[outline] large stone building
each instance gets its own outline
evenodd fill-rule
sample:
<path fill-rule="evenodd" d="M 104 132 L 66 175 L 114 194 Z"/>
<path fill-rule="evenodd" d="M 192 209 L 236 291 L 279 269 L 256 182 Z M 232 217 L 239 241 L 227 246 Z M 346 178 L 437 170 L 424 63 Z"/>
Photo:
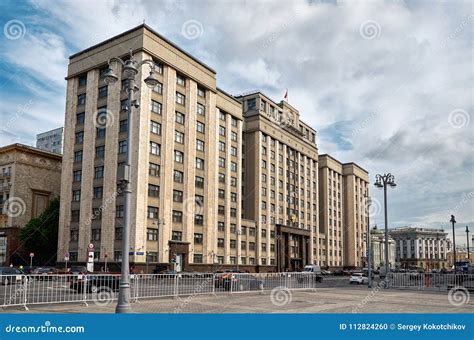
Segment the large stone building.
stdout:
<path fill-rule="evenodd" d="M 384 267 L 385 263 L 385 231 L 382 229 L 377 229 L 377 226 L 376 226 L 370 230 L 371 240 L 371 253 L 372 267 L 376 269 L 379 268 Z M 396 261 L 396 247 L 395 242 L 393 238 L 389 236 L 388 239 L 388 263 L 390 268 L 395 268 L 399 265 Z"/>
<path fill-rule="evenodd" d="M 96 262 L 120 263 L 123 216 L 123 195 L 117 188 L 118 171 L 126 160 L 128 123 L 125 109 L 126 79 L 108 86 L 103 82 L 109 59 L 116 56 L 127 57 L 130 47 L 137 61 L 151 59 L 158 65 L 155 71 L 160 83 L 151 90 L 144 83 L 150 68 L 144 67 L 137 76 L 138 91 L 134 95 L 140 103 L 139 108 L 133 108 L 131 137 L 133 142 L 132 159 L 132 188 L 130 261 L 136 266 L 160 264 L 186 270 L 209 270 L 226 267 L 252 271 L 297 270 L 309 263 L 322 263 L 319 258 L 318 200 L 318 151 L 316 145 L 316 131 L 300 120 L 298 110 L 283 101 L 278 103 L 259 92 L 233 97 L 217 87 L 215 71 L 158 34 L 145 24 L 70 57 L 67 79 L 67 90 L 58 261 L 67 253 L 72 262 L 86 262 L 88 244 L 93 244 Z M 354 218 L 360 218 L 357 205 L 349 209 L 348 225 L 359 229 L 348 232 L 349 258 L 360 256 L 356 239 L 363 234 Z M 359 199 L 362 186 L 360 169 L 349 163 L 344 171 L 352 197 Z M 106 124 L 100 118 L 103 114 L 107 116 Z M 359 264 L 359 260 L 354 258 L 350 263 Z"/>
<path fill-rule="evenodd" d="M 330 155 L 324 154 L 319 156 L 319 201 L 320 205 L 318 241 L 319 249 L 318 255 L 320 265 L 332 268 L 351 267 L 362 267 L 366 261 L 367 214 L 365 206 L 369 183 L 368 172 L 356 164 L 352 163 L 341 163 Z"/>
<path fill-rule="evenodd" d="M 449 241 L 447 238 L 447 233 L 442 229 L 436 229 L 413 227 L 402 227 L 398 228 L 390 229 L 390 236 L 396 241 L 396 260 L 402 268 L 410 269 L 411 268 L 423 268 L 424 270 L 435 269 L 448 268 L 447 258 L 447 254 L 449 246 Z"/>
<path fill-rule="evenodd" d="M 60 190 L 61 162 L 61 156 L 56 154 L 21 144 L 14 144 L 0 147 L 0 264 L 25 264 L 29 262 L 28 249 L 23 249 L 18 239 L 19 230 L 33 218 L 38 217 L 47 206 L 52 198 L 59 196 Z"/>
<path fill-rule="evenodd" d="M 37 134 L 36 139 L 36 147 L 43 150 L 49 151 L 55 153 L 62 154 L 63 138 L 63 126 L 43 133 Z"/>

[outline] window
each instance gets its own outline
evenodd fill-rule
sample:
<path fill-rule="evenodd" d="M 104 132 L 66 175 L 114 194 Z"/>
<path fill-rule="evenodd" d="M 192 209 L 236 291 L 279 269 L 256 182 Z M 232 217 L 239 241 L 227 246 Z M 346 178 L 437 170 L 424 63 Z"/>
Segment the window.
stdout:
<path fill-rule="evenodd" d="M 148 184 L 148 196 L 155 197 L 159 197 L 160 189 L 160 187 L 156 185 L 150 184 Z"/>
<path fill-rule="evenodd" d="M 232 234 L 236 234 L 236 224 L 230 224 L 230 231 Z"/>
<path fill-rule="evenodd" d="M 77 99 L 77 103 L 78 107 L 80 105 L 85 105 L 86 99 L 86 94 L 80 94 L 81 95 L 78 95 Z"/>
<path fill-rule="evenodd" d="M 204 221 L 204 219 L 203 215 L 197 214 L 196 213 L 194 220 L 195 225 L 199 225 L 202 226 Z"/>
<path fill-rule="evenodd" d="M 235 249 L 236 247 L 236 240 L 230 240 L 230 247 L 231 249 Z"/>
<path fill-rule="evenodd" d="M 220 221 L 218 223 L 218 231 L 220 231 L 224 232 L 225 230 L 225 223 Z"/>
<path fill-rule="evenodd" d="M 225 142 L 219 141 L 219 151 L 224 152 L 225 152 Z"/>
<path fill-rule="evenodd" d="M 201 97 L 205 97 L 205 88 L 204 88 L 200 86 L 198 86 L 197 89 L 197 95 Z"/>
<path fill-rule="evenodd" d="M 231 177 L 231 185 L 232 187 L 236 187 L 237 185 L 237 178 L 235 177 Z"/>
<path fill-rule="evenodd" d="M 225 213 L 225 207 L 223 205 L 219 205 L 218 208 L 218 214 L 220 215 L 224 215 Z"/>
<path fill-rule="evenodd" d="M 153 89 L 153 91 L 159 94 L 162 94 L 163 92 L 163 84 L 159 82 L 158 83 Z"/>
<path fill-rule="evenodd" d="M 224 248 L 224 239 L 222 238 L 218 238 L 218 247 L 220 248 Z"/>
<path fill-rule="evenodd" d="M 195 178 L 195 186 L 198 188 L 204 188 L 204 178 L 197 176 Z"/>
<path fill-rule="evenodd" d="M 203 133 L 204 135 L 205 131 L 205 124 L 202 123 L 198 121 L 196 126 L 197 132 Z"/>
<path fill-rule="evenodd" d="M 82 171 L 80 170 L 78 170 L 73 172 L 73 182 L 80 182 L 82 177 Z"/>
<path fill-rule="evenodd" d="M 75 135 L 75 144 L 83 144 L 84 137 L 84 133 L 82 130 L 81 132 L 77 132 Z"/>
<path fill-rule="evenodd" d="M 231 149 L 231 155 L 237 157 L 237 148 L 232 146 Z"/>
<path fill-rule="evenodd" d="M 77 202 L 81 201 L 80 200 L 81 195 L 81 191 L 79 190 L 74 190 L 72 194 L 72 201 Z"/>
<path fill-rule="evenodd" d="M 200 151 L 204 151 L 204 145 L 205 145 L 204 141 L 197 139 L 196 142 L 196 150 Z"/>
<path fill-rule="evenodd" d="M 184 133 L 177 131 L 175 131 L 175 142 L 180 144 L 184 144 Z"/>
<path fill-rule="evenodd" d="M 158 143 L 150 141 L 150 153 L 157 156 L 160 156 L 161 147 Z"/>
<path fill-rule="evenodd" d="M 183 213 L 180 211 L 173 210 L 172 217 L 173 222 L 176 223 L 181 223 L 182 221 L 182 219 Z"/>
<path fill-rule="evenodd" d="M 96 129 L 96 138 L 100 139 L 101 138 L 105 138 L 106 134 L 106 128 L 102 128 L 98 127 Z"/>
<path fill-rule="evenodd" d="M 109 87 L 105 86 L 102 86 L 104 87 L 100 87 L 98 91 L 98 97 L 101 98 L 107 97 L 107 92 L 108 94 L 107 88 Z"/>
<path fill-rule="evenodd" d="M 202 170 L 204 170 L 204 160 L 200 158 L 196 158 L 196 168 Z"/>
<path fill-rule="evenodd" d="M 127 140 L 122 140 L 124 141 L 119 141 L 119 146 L 118 153 L 121 154 L 126 153 L 128 148 L 128 144 Z"/>
<path fill-rule="evenodd" d="M 119 124 L 119 132 L 127 132 L 128 130 L 128 121 L 126 118 L 125 120 L 121 120 Z"/>
<path fill-rule="evenodd" d="M 77 242 L 79 237 L 79 231 L 77 230 L 70 230 L 70 241 L 73 242 Z"/>
<path fill-rule="evenodd" d="M 181 105 L 185 105 L 185 96 L 182 94 L 178 92 L 176 92 L 176 103 Z"/>
<path fill-rule="evenodd" d="M 199 103 L 197 105 L 197 114 L 202 115 L 200 116 L 204 116 L 205 114 L 205 109 L 204 105 L 203 105 Z"/>
<path fill-rule="evenodd" d="M 92 229 L 91 232 L 91 237 L 93 241 L 100 241 L 101 237 L 101 230 L 99 229 Z M 96 256 L 95 253 L 97 252 L 94 252 L 94 261 Z"/>
<path fill-rule="evenodd" d="M 237 133 L 232 131 L 231 134 L 231 140 L 235 142 L 237 142 Z"/>
<path fill-rule="evenodd" d="M 162 107 L 161 103 L 152 100 L 151 103 L 151 111 L 153 112 L 161 115 L 162 111 Z"/>
<path fill-rule="evenodd" d="M 153 163 L 149 163 L 149 174 L 150 176 L 159 177 L 160 175 L 160 165 L 158 164 Z"/>
<path fill-rule="evenodd" d="M 255 243 L 253 242 L 249 242 L 249 249 L 250 251 L 254 251 L 255 249 Z"/>
<path fill-rule="evenodd" d="M 105 156 L 105 147 L 103 146 L 100 146 L 96 147 L 95 157 L 98 158 L 103 159 Z"/>
<path fill-rule="evenodd" d="M 222 111 L 219 110 L 219 119 L 223 121 L 226 121 L 226 113 Z"/>
<path fill-rule="evenodd" d="M 85 113 L 80 113 L 76 115 L 76 123 L 77 125 L 84 124 L 85 118 Z"/>
<path fill-rule="evenodd" d="M 177 74 L 176 83 L 181 86 L 185 86 L 185 83 L 186 79 L 183 75 L 179 74 Z"/>
<path fill-rule="evenodd" d="M 94 176 L 95 179 L 99 179 L 103 178 L 104 174 L 104 166 L 97 166 L 99 167 L 95 167 Z"/>
<path fill-rule="evenodd" d="M 152 206 L 148 206 L 147 209 L 147 217 L 150 219 L 158 219 L 159 211 L 160 210 L 156 207 Z"/>
<path fill-rule="evenodd" d="M 194 254 L 193 257 L 193 263 L 203 263 L 203 255 L 201 254 Z"/>
<path fill-rule="evenodd" d="M 226 161 L 225 158 L 221 157 L 219 157 L 218 161 L 219 167 L 224 168 L 225 168 Z"/>
<path fill-rule="evenodd" d="M 124 216 L 124 206 L 122 205 L 117 205 L 116 208 L 116 212 L 115 217 L 118 218 L 123 218 Z"/>
<path fill-rule="evenodd" d="M 86 86 L 87 82 L 87 74 L 83 74 L 85 75 L 80 75 L 78 78 L 78 85 L 79 87 Z"/>
<path fill-rule="evenodd" d="M 181 183 L 183 183 L 184 177 L 184 173 L 180 171 L 176 170 L 174 170 L 174 182 Z"/>
<path fill-rule="evenodd" d="M 175 202 L 182 203 L 183 201 L 183 193 L 182 191 L 174 190 L 173 191 L 173 201 Z"/>
<path fill-rule="evenodd" d="M 235 162 L 231 162 L 231 171 L 233 172 L 237 172 L 237 163 Z"/>
<path fill-rule="evenodd" d="M 231 125 L 234 127 L 237 127 L 238 125 L 238 120 L 232 117 L 231 121 Z"/>
<path fill-rule="evenodd" d="M 94 187 L 93 190 L 93 198 L 96 199 L 101 199 L 103 195 L 103 187 L 101 186 L 99 187 Z"/>
<path fill-rule="evenodd" d="M 178 231 L 172 231 L 172 240 L 177 241 L 182 241 L 182 232 Z"/>
<path fill-rule="evenodd" d="M 256 99 L 254 98 L 247 100 L 247 111 L 254 110 L 256 109 Z"/>
<path fill-rule="evenodd" d="M 219 183 L 225 184 L 226 182 L 225 178 L 225 174 L 219 173 L 218 177 Z"/>
<path fill-rule="evenodd" d="M 147 240 L 150 241 L 157 241 L 158 239 L 158 231 L 157 229 L 147 228 Z"/>
<path fill-rule="evenodd" d="M 237 209 L 235 208 L 230 208 L 230 216 L 235 218 L 236 216 L 237 218 Z"/>
<path fill-rule="evenodd" d="M 150 132 L 157 135 L 161 135 L 161 124 L 155 121 L 150 120 Z"/>
<path fill-rule="evenodd" d="M 183 113 L 179 112 L 175 112 L 175 121 L 180 124 L 183 125 L 185 124 L 185 117 Z"/>
<path fill-rule="evenodd" d="M 219 189 L 218 192 L 218 198 L 221 199 L 225 199 L 225 190 L 221 189 Z"/>
<path fill-rule="evenodd" d="M 199 233 L 195 233 L 194 236 L 194 243 L 197 244 L 202 244 L 203 242 L 203 234 Z"/>
<path fill-rule="evenodd" d="M 231 202 L 235 202 L 233 203 L 237 202 L 237 194 L 233 192 L 231 194 Z"/>
<path fill-rule="evenodd" d="M 184 159 L 184 155 L 183 152 L 181 152 L 177 150 L 174 151 L 174 156 L 175 162 L 179 163 L 183 163 Z"/>
<path fill-rule="evenodd" d="M 74 154 L 74 161 L 75 163 L 82 162 L 82 155 L 83 155 L 82 151 L 76 151 Z"/>
<path fill-rule="evenodd" d="M 225 127 L 221 126 L 219 126 L 219 135 L 224 136 L 226 135 L 226 131 Z"/>

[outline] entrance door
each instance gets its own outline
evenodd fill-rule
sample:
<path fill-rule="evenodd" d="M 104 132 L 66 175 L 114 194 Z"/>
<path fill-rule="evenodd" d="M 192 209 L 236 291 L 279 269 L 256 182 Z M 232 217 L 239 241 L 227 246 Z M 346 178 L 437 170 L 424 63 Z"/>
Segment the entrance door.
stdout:
<path fill-rule="evenodd" d="M 176 272 L 181 272 L 183 269 L 183 254 L 176 254 L 176 261 L 175 268 Z"/>

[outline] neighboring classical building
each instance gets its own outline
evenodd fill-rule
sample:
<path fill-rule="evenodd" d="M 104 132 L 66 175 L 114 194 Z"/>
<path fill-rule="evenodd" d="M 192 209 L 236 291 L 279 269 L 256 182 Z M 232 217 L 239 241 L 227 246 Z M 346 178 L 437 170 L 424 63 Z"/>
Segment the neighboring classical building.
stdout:
<path fill-rule="evenodd" d="M 320 259 L 318 199 L 318 150 L 316 144 L 316 131 L 300 120 L 299 111 L 284 101 L 277 103 L 258 91 L 235 97 L 216 87 L 216 72 L 145 25 L 140 26 L 71 56 L 68 71 L 58 261 L 68 252 L 71 262 L 86 262 L 88 245 L 93 243 L 97 268 L 107 258 L 109 263 L 119 263 L 122 258 L 121 247 L 123 215 L 123 196 L 117 189 L 118 171 L 126 161 L 128 123 L 124 105 L 126 79 L 107 87 L 103 79 L 109 58 L 117 56 L 127 57 L 130 47 L 136 60 L 152 59 L 159 65 L 155 71 L 160 82 L 154 89 L 149 89 L 142 80 L 149 75 L 149 68 L 142 69 L 137 78 L 138 90 L 135 95 L 141 105 L 133 110 L 132 139 L 132 188 L 130 262 L 143 269 L 158 264 L 183 270 L 214 270 L 218 268 L 236 268 L 252 271 L 298 270 L 308 263 L 323 263 Z M 366 172 L 353 164 L 343 164 L 344 183 L 351 198 L 347 206 L 347 222 L 344 226 L 348 244 L 347 259 L 351 265 L 359 265 L 363 250 L 360 240 L 363 234 L 359 201 L 366 191 Z M 101 114 L 107 115 L 109 123 L 99 124 Z"/>
<path fill-rule="evenodd" d="M 21 144 L 14 144 L 0 147 L 0 265 L 17 264 L 25 264 L 30 261 L 26 249 L 22 249 L 18 239 L 19 230 L 33 218 L 38 217 L 47 206 L 52 198 L 58 196 L 60 192 L 61 156 L 56 154 Z"/>
<path fill-rule="evenodd" d="M 341 163 L 330 155 L 324 154 L 319 156 L 319 200 L 320 208 L 318 242 L 319 248 L 318 252 L 320 265 L 332 268 L 351 267 L 363 267 L 367 260 L 366 253 L 367 215 L 365 205 L 369 181 L 368 172 L 356 164 L 352 163 Z"/>
<path fill-rule="evenodd" d="M 474 247 L 470 247 L 469 252 L 469 259 L 468 259 L 468 255 L 466 247 L 462 247 L 464 248 L 457 248 L 456 253 L 456 262 L 461 262 L 468 261 L 472 264 L 474 264 Z M 454 265 L 454 260 L 453 262 L 454 255 L 452 250 L 453 249 L 449 250 L 447 254 L 447 258 L 448 266 L 451 267 Z"/>
<path fill-rule="evenodd" d="M 278 271 L 294 270 L 302 270 L 304 265 L 315 262 L 314 256 L 317 252 L 317 243 L 312 241 L 316 239 L 318 219 L 317 198 L 318 194 L 317 177 L 317 168 L 318 150 L 316 146 L 316 131 L 300 120 L 300 112 L 285 101 L 277 103 L 260 92 L 256 92 L 237 97 L 243 104 L 244 120 L 244 156 L 243 179 L 244 185 L 242 214 L 245 218 L 257 221 L 256 240 L 256 255 L 258 264 L 276 266 Z M 247 251 L 248 245 L 243 240 L 240 245 L 242 250 Z"/>
<path fill-rule="evenodd" d="M 449 244 L 447 237 L 447 233 L 442 229 L 436 229 L 413 227 L 403 227 L 389 230 L 391 237 L 396 241 L 396 261 L 403 268 L 422 268 L 426 270 L 433 269 L 448 268 L 447 255 Z"/>
<path fill-rule="evenodd" d="M 49 151 L 55 153 L 62 154 L 63 140 L 63 127 L 59 127 L 61 128 L 54 129 L 43 133 L 37 134 L 36 139 L 36 147 L 43 150 Z"/>
<path fill-rule="evenodd" d="M 370 230 L 371 237 L 371 241 L 372 267 L 375 268 L 383 267 L 385 264 L 385 231 L 382 229 L 377 229 L 377 226 L 376 226 Z M 388 261 L 390 268 L 394 268 L 398 265 L 396 261 L 396 249 L 395 242 L 393 238 L 389 236 L 388 239 L 388 253 L 389 261 Z"/>

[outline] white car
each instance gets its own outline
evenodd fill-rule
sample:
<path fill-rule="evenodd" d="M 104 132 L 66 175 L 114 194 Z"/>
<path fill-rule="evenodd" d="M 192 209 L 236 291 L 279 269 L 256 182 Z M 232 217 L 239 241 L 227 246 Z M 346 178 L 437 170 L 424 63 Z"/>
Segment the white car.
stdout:
<path fill-rule="evenodd" d="M 353 273 L 350 278 L 350 284 L 368 284 L 368 278 L 365 274 L 361 273 Z"/>

